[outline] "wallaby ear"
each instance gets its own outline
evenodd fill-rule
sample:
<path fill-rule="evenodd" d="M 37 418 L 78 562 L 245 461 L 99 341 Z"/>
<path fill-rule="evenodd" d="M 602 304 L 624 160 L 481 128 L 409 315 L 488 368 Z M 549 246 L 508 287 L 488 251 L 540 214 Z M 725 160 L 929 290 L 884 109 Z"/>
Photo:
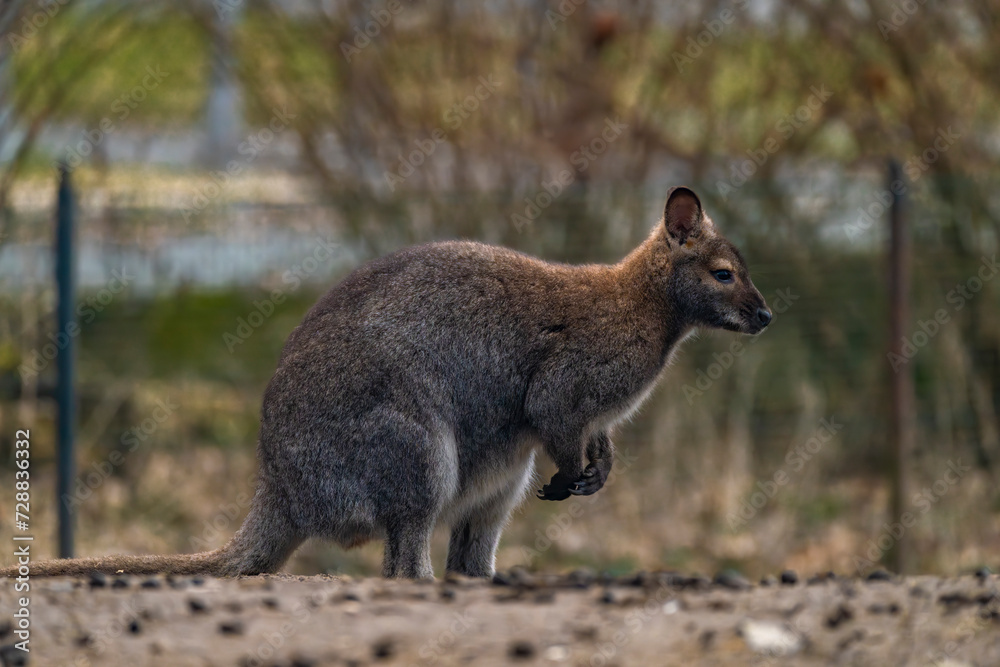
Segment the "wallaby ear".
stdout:
<path fill-rule="evenodd" d="M 696 194 L 689 188 L 682 186 L 671 187 L 668 193 L 664 213 L 664 222 L 669 236 L 683 245 L 689 237 L 700 235 L 704 224 L 702 205 Z"/>

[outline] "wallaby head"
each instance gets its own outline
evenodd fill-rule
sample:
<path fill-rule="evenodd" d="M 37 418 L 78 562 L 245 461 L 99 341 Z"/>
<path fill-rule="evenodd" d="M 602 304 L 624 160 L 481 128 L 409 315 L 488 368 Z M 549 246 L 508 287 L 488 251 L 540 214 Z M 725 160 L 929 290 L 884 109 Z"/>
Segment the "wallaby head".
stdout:
<path fill-rule="evenodd" d="M 656 269 L 661 273 L 664 288 L 677 316 L 690 326 L 718 328 L 746 334 L 758 334 L 768 325 L 772 317 L 763 297 L 751 280 L 745 260 L 735 246 L 718 233 L 694 192 L 685 187 L 673 187 L 668 194 L 662 223 L 653 234 L 661 246 L 660 252 L 653 254 Z"/>

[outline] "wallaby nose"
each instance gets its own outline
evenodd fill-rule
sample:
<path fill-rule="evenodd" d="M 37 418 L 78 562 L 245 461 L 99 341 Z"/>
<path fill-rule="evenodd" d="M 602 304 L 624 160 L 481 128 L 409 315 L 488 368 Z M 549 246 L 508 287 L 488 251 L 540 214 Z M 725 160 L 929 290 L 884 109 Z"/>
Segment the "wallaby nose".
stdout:
<path fill-rule="evenodd" d="M 760 323 L 765 328 L 770 322 L 772 318 L 771 312 L 765 308 L 762 307 L 757 309 L 757 316 Z"/>

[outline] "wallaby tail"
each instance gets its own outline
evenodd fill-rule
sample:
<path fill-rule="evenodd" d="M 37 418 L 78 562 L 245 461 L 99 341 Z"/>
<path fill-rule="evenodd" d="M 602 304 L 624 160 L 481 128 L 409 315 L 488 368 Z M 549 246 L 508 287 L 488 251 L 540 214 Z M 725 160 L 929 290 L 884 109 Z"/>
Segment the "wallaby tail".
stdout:
<path fill-rule="evenodd" d="M 222 548 L 209 552 L 175 555 L 114 555 L 96 558 L 64 559 L 33 562 L 28 566 L 31 576 L 84 576 L 96 571 L 107 574 L 123 573 L 136 575 L 161 574 L 226 576 L 252 575 L 277 571 L 303 539 L 276 505 L 276 496 L 266 493 L 262 484 L 254 496 L 249 514 L 233 538 Z M 19 565 L 0 569 L 0 577 L 19 577 Z"/>

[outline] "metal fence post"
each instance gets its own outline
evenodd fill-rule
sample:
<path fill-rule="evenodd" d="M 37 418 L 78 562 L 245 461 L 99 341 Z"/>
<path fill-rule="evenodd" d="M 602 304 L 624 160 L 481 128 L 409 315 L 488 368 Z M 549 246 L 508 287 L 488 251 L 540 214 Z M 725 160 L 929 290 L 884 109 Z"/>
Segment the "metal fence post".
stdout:
<path fill-rule="evenodd" d="M 889 350 L 896 355 L 903 356 L 903 345 L 909 320 L 910 264 L 910 242 L 905 216 L 905 192 L 900 185 L 903 177 L 899 163 L 894 159 L 889 161 L 888 178 L 892 199 L 889 215 L 890 236 L 889 241 L 890 335 Z M 911 365 L 903 364 L 890 374 L 891 410 L 891 436 L 894 455 L 892 501 L 893 522 L 902 522 L 910 495 L 910 466 L 912 462 L 914 432 L 913 425 L 914 386 Z M 912 569 L 912 542 L 907 527 L 895 542 L 889 554 L 891 567 L 898 573 L 906 573 Z"/>
<path fill-rule="evenodd" d="M 70 559 L 73 555 L 74 512 L 65 500 L 70 496 L 72 482 L 75 476 L 74 436 L 76 401 L 74 381 L 75 340 L 79 330 L 75 317 L 75 306 L 74 200 L 70 180 L 70 174 L 66 165 L 60 165 L 59 174 L 55 254 L 55 275 L 58 295 L 57 316 L 57 338 L 58 344 L 57 369 L 58 377 L 56 395 L 58 407 L 58 467 L 57 494 L 59 529 L 59 557 Z"/>

